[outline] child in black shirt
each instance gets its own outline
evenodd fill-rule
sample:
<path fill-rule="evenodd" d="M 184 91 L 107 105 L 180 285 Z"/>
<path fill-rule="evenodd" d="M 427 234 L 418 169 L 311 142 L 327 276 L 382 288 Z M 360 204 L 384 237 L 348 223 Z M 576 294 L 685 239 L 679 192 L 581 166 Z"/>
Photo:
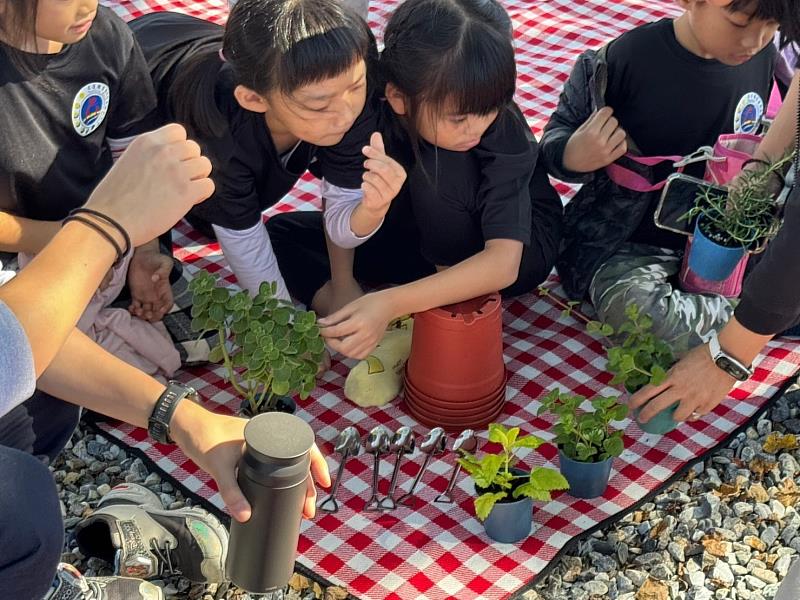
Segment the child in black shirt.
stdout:
<path fill-rule="evenodd" d="M 185 124 L 213 163 L 214 194 L 204 205 L 196 207 L 188 217 L 192 224 L 216 237 L 241 287 L 255 294 L 263 281 L 277 281 L 279 298 L 290 299 L 262 219 L 262 212 L 282 199 L 309 168 L 323 179 L 323 197 L 327 203 L 326 212 L 338 216 L 330 234 L 342 244 L 355 239 L 365 239 L 379 227 L 386 207 L 402 183 L 405 173 L 374 144 L 370 144 L 371 130 L 343 139 L 364 109 L 368 85 L 367 64 L 376 52 L 374 40 L 364 20 L 332 0 L 241 0 L 234 5 L 225 28 L 181 14 L 165 12 L 149 14 L 129 23 L 147 58 L 163 119 Z M 385 197 L 383 210 L 371 211 L 376 195 Z M 388 174 L 370 188 L 374 169 Z M 375 163 L 364 172 L 365 155 Z"/>
<path fill-rule="evenodd" d="M 0 250 L 35 254 L 47 243 L 71 209 L 79 207 L 134 136 L 152 127 L 147 117 L 156 105 L 143 57 L 124 23 L 106 7 L 98 7 L 96 2 L 29 2 L 21 0 L 4 2 L 0 40 L 0 102 L 4 108 L 0 113 L 0 211 Z M 172 304 L 168 277 L 173 261 L 159 253 L 156 241 L 136 250 L 127 277 L 135 308 L 153 304 L 150 320 L 158 320 Z M 163 275 L 157 283 L 151 281 L 152 274 Z M 145 317 L 143 309 L 136 312 Z"/>
<path fill-rule="evenodd" d="M 771 91 L 776 49 L 771 43 L 779 22 L 793 10 L 788 0 L 680 0 L 686 12 L 675 21 L 667 19 L 636 28 L 611 42 L 603 51 L 589 51 L 580 56 L 542 138 L 542 154 L 552 175 L 561 179 L 585 184 L 566 208 L 564 238 L 557 267 L 567 294 L 576 300 L 588 295 L 600 318 L 616 327 L 625 320 L 625 307 L 633 302 L 653 318 L 655 333 L 681 352 L 699 343 L 731 316 L 733 304 L 722 296 L 689 294 L 674 288 L 670 280 L 678 273 L 685 237 L 658 229 L 653 222 L 659 192 L 639 193 L 614 184 L 603 169 L 630 150 L 644 156 L 688 155 L 701 146 L 713 145 L 719 135 L 727 133 L 756 133 Z M 642 174 L 653 183 L 666 178 L 672 167 L 645 169 Z M 703 177 L 704 164 L 689 165 L 685 173 Z"/>
<path fill-rule="evenodd" d="M 406 284 L 362 296 L 320 321 L 330 347 L 352 357 L 365 358 L 380 340 L 389 322 L 396 317 L 502 290 L 511 295 L 529 291 L 546 278 L 553 266 L 559 235 L 562 205 L 543 168 L 536 169 L 537 144 L 513 100 L 516 76 L 509 18 L 495 1 L 457 0 L 407 0 L 392 14 L 385 32 L 385 47 L 380 60 L 380 73 L 385 82 L 385 99 L 372 105 L 389 154 L 397 158 L 408 171 L 408 180 L 390 208 L 382 228 L 355 251 L 355 277 L 369 283 L 402 283 Z M 278 216 L 269 222 L 279 260 L 285 265 L 290 289 L 304 301 L 314 303 L 337 265 L 328 266 L 323 253 L 324 243 L 318 216 L 300 214 Z"/>

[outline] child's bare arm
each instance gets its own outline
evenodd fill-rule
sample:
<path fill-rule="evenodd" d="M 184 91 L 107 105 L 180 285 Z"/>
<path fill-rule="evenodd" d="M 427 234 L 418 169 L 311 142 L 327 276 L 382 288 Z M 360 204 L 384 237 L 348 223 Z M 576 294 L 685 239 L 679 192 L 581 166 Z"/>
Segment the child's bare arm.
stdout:
<path fill-rule="evenodd" d="M 0 211 L 0 251 L 11 252 L 24 252 L 32 255 L 40 252 L 60 229 L 60 222 L 52 221 L 40 221 L 19 217 L 10 213 Z"/>

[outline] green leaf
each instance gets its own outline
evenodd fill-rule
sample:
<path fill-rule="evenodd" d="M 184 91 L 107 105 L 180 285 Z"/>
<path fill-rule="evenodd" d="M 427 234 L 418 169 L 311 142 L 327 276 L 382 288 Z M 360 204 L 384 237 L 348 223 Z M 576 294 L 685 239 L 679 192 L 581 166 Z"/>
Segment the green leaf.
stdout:
<path fill-rule="evenodd" d="M 495 493 L 490 493 L 484 494 L 475 499 L 474 504 L 477 518 L 483 522 L 489 515 L 492 509 L 497 502 L 503 499 L 508 495 L 504 492 L 499 492 Z"/>
<path fill-rule="evenodd" d="M 225 313 L 224 309 L 221 305 L 217 304 L 213 304 L 209 309 L 208 315 L 210 319 L 217 323 L 222 323 L 225 318 Z"/>
<path fill-rule="evenodd" d="M 211 297 L 214 303 L 224 304 L 227 300 L 229 296 L 229 291 L 226 289 L 217 287 L 212 291 Z"/>
<path fill-rule="evenodd" d="M 650 384 L 656 386 L 661 385 L 667 377 L 667 373 L 661 366 L 655 365 L 651 370 L 651 375 Z"/>
<path fill-rule="evenodd" d="M 275 310 L 273 314 L 274 319 L 276 324 L 284 326 L 288 324 L 291 318 L 291 312 L 287 307 L 283 307 Z"/>
<path fill-rule="evenodd" d="M 492 442 L 501 444 L 504 448 L 508 448 L 508 432 L 505 427 L 497 423 L 491 423 L 488 428 L 489 435 L 488 436 L 489 441 Z"/>
<path fill-rule="evenodd" d="M 531 472 L 529 480 L 536 488 L 547 491 L 568 489 L 569 485 L 566 479 L 559 472 L 552 469 L 542 467 L 538 467 Z"/>
<path fill-rule="evenodd" d="M 605 336 L 610 336 L 614 334 L 614 328 L 609 324 L 603 324 L 600 330 L 600 333 Z"/>
<path fill-rule="evenodd" d="M 223 350 L 220 345 L 216 345 L 210 350 L 208 357 L 208 361 L 212 363 L 219 363 L 223 361 L 224 357 Z"/>
<path fill-rule="evenodd" d="M 502 457 L 498 455 L 486 455 L 480 461 L 481 469 L 473 474 L 473 478 L 478 486 L 483 488 L 487 488 L 494 484 L 503 461 Z"/>
<path fill-rule="evenodd" d="M 539 489 L 533 484 L 529 482 L 521 485 L 514 491 L 513 496 L 514 498 L 529 497 L 536 501 L 549 502 L 552 498 L 549 491 Z"/>
<path fill-rule="evenodd" d="M 272 382 L 272 391 L 277 395 L 285 395 L 290 391 L 290 386 L 288 381 L 276 381 L 278 380 Z"/>
<path fill-rule="evenodd" d="M 546 442 L 537 436 L 529 435 L 517 439 L 514 444 L 514 448 L 525 448 L 536 449 Z"/>
<path fill-rule="evenodd" d="M 624 442 L 621 436 L 613 437 L 606 440 L 603 446 L 605 451 L 608 456 L 612 457 L 620 456 L 624 450 Z"/>

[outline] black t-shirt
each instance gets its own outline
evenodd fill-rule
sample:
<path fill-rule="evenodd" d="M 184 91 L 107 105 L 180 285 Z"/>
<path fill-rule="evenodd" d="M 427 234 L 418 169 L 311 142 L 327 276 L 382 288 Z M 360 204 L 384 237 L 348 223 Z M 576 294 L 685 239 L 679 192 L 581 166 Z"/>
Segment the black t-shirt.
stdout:
<path fill-rule="evenodd" d="M 538 177 L 534 176 L 538 153 L 538 145 L 522 114 L 514 103 L 503 110 L 484 134 L 479 145 L 466 152 L 452 152 L 438 148 L 421 140 L 418 157 L 409 150 L 411 143 L 388 103 L 382 103 L 381 129 L 387 136 L 387 152 L 401 160 L 408 171 L 408 178 L 400 195 L 407 194 L 421 235 L 422 255 L 434 265 L 452 266 L 483 250 L 486 242 L 493 239 L 512 239 L 530 246 L 533 236 L 547 236 L 546 232 L 540 230 L 560 221 L 561 205 L 558 195 L 550 185 L 543 164 Z"/>
<path fill-rule="evenodd" d="M 192 209 L 193 216 L 224 228 L 239 230 L 251 228 L 259 222 L 262 212 L 282 199 L 308 169 L 336 186 L 347 188 L 359 188 L 361 184 L 364 158 L 360 150 L 370 139 L 349 135 L 335 147 L 320 148 L 302 141 L 295 147 L 285 164 L 274 145 L 263 115 L 243 109 L 234 98 L 235 80 L 231 67 L 220 60 L 212 65 L 216 72 L 214 89 L 209 89 L 223 118 L 224 132 L 220 137 L 195 138 L 211 161 L 215 192 L 211 198 Z M 207 51 L 216 54 L 221 46 L 223 27 L 179 13 L 161 12 L 150 14 L 132 21 L 130 25 L 145 54 L 159 101 L 160 112 L 165 119 L 173 120 L 175 112 L 170 102 L 170 91 L 177 73 L 199 52 Z"/>
<path fill-rule="evenodd" d="M 83 204 L 113 162 L 107 138 L 123 139 L 143 132 L 153 126 L 150 117 L 156 102 L 146 64 L 127 26 L 107 8 L 99 7 L 95 21 L 85 38 L 53 55 L 35 55 L 36 69 L 34 74 L 23 74 L 11 63 L 8 46 L 0 45 L 0 203 L 7 197 L 10 203 L 4 207 L 22 216 L 39 220 L 60 220 L 71 210 Z"/>
<path fill-rule="evenodd" d="M 713 145 L 719 135 L 729 133 L 757 133 L 771 90 L 776 54 L 774 46 L 770 44 L 745 64 L 730 67 L 718 61 L 699 57 L 682 46 L 676 39 L 672 20 L 664 19 L 637 28 L 619 37 L 608 47 L 608 85 L 605 99 L 622 126 L 644 155 L 686 155 L 705 145 Z M 682 249 L 685 237 L 656 228 L 653 217 L 659 194 L 651 194 L 652 206 L 630 241 Z M 686 173 L 702 177 L 705 168 L 703 163 L 686 168 Z M 662 179 L 675 170 L 670 165 L 656 169 L 656 180 Z"/>

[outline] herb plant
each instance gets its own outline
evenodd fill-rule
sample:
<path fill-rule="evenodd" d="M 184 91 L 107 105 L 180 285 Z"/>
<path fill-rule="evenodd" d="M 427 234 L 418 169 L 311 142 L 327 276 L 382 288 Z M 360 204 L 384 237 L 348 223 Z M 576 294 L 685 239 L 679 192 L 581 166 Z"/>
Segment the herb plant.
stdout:
<path fill-rule="evenodd" d="M 579 395 L 573 395 L 553 389 L 541 401 L 537 414 L 549 412 L 559 418 L 554 428 L 557 444 L 567 457 L 580 462 L 601 462 L 620 455 L 624 449 L 623 434 L 621 430 L 612 431 L 610 425 L 611 421 L 621 421 L 628 415 L 628 408 L 618 403 L 616 398 L 606 397 L 596 397 L 590 402 L 594 410 L 590 412 L 584 411 L 580 408 L 587 398 Z"/>
<path fill-rule="evenodd" d="M 502 451 L 498 454 L 485 453 L 480 459 L 470 453 L 461 451 L 462 456 L 457 460 L 463 469 L 472 476 L 478 490 L 483 492 L 474 502 L 477 517 L 482 521 L 486 519 L 497 502 L 509 502 L 526 496 L 539 501 L 550 501 L 552 491 L 568 489 L 569 485 L 564 477 L 558 472 L 552 469 L 540 467 L 522 475 L 516 474 L 511 470 L 518 460 L 514 455 L 514 451 L 521 448 L 536 449 L 545 441 L 533 435 L 519 437 L 520 429 L 516 427 L 510 429 L 492 422 L 489 426 L 489 441 L 500 444 Z"/>
<path fill-rule="evenodd" d="M 298 310 L 289 302 L 275 298 L 277 287 L 275 283 L 262 283 L 256 296 L 251 298 L 246 291 L 234 291 L 217 285 L 217 277 L 201 270 L 189 286 L 193 294 L 192 329 L 197 332 L 217 331 L 219 343 L 211 350 L 210 361 L 223 363 L 232 386 L 247 402 L 251 414 L 272 409 L 275 397 L 297 393 L 303 398 L 307 398 L 316 385 L 316 376 L 324 351 L 315 313 Z"/>
<path fill-rule="evenodd" d="M 607 349 L 608 369 L 614 376 L 611 382 L 613 385 L 622 384 L 628 392 L 633 393 L 647 384 L 660 385 L 666 377 L 667 371 L 676 360 L 669 345 L 656 337 L 651 331 L 653 322 L 649 316 L 640 314 L 640 308 L 635 304 L 631 304 L 626 307 L 625 313 L 628 320 L 611 334 L 621 338 L 621 344 Z M 613 329 L 610 325 L 592 322 L 587 325 L 587 330 L 605 332 Z"/>
<path fill-rule="evenodd" d="M 687 221 L 699 216 L 699 228 L 713 241 L 725 247 L 741 247 L 752 250 L 776 234 L 780 226 L 780 217 L 775 199 L 774 186 L 776 179 L 782 180 L 783 171 L 794 160 L 794 151 L 782 158 L 751 169 L 745 169 L 727 195 L 716 192 L 708 188 L 701 188 L 696 199 L 696 205 L 681 218 Z"/>

